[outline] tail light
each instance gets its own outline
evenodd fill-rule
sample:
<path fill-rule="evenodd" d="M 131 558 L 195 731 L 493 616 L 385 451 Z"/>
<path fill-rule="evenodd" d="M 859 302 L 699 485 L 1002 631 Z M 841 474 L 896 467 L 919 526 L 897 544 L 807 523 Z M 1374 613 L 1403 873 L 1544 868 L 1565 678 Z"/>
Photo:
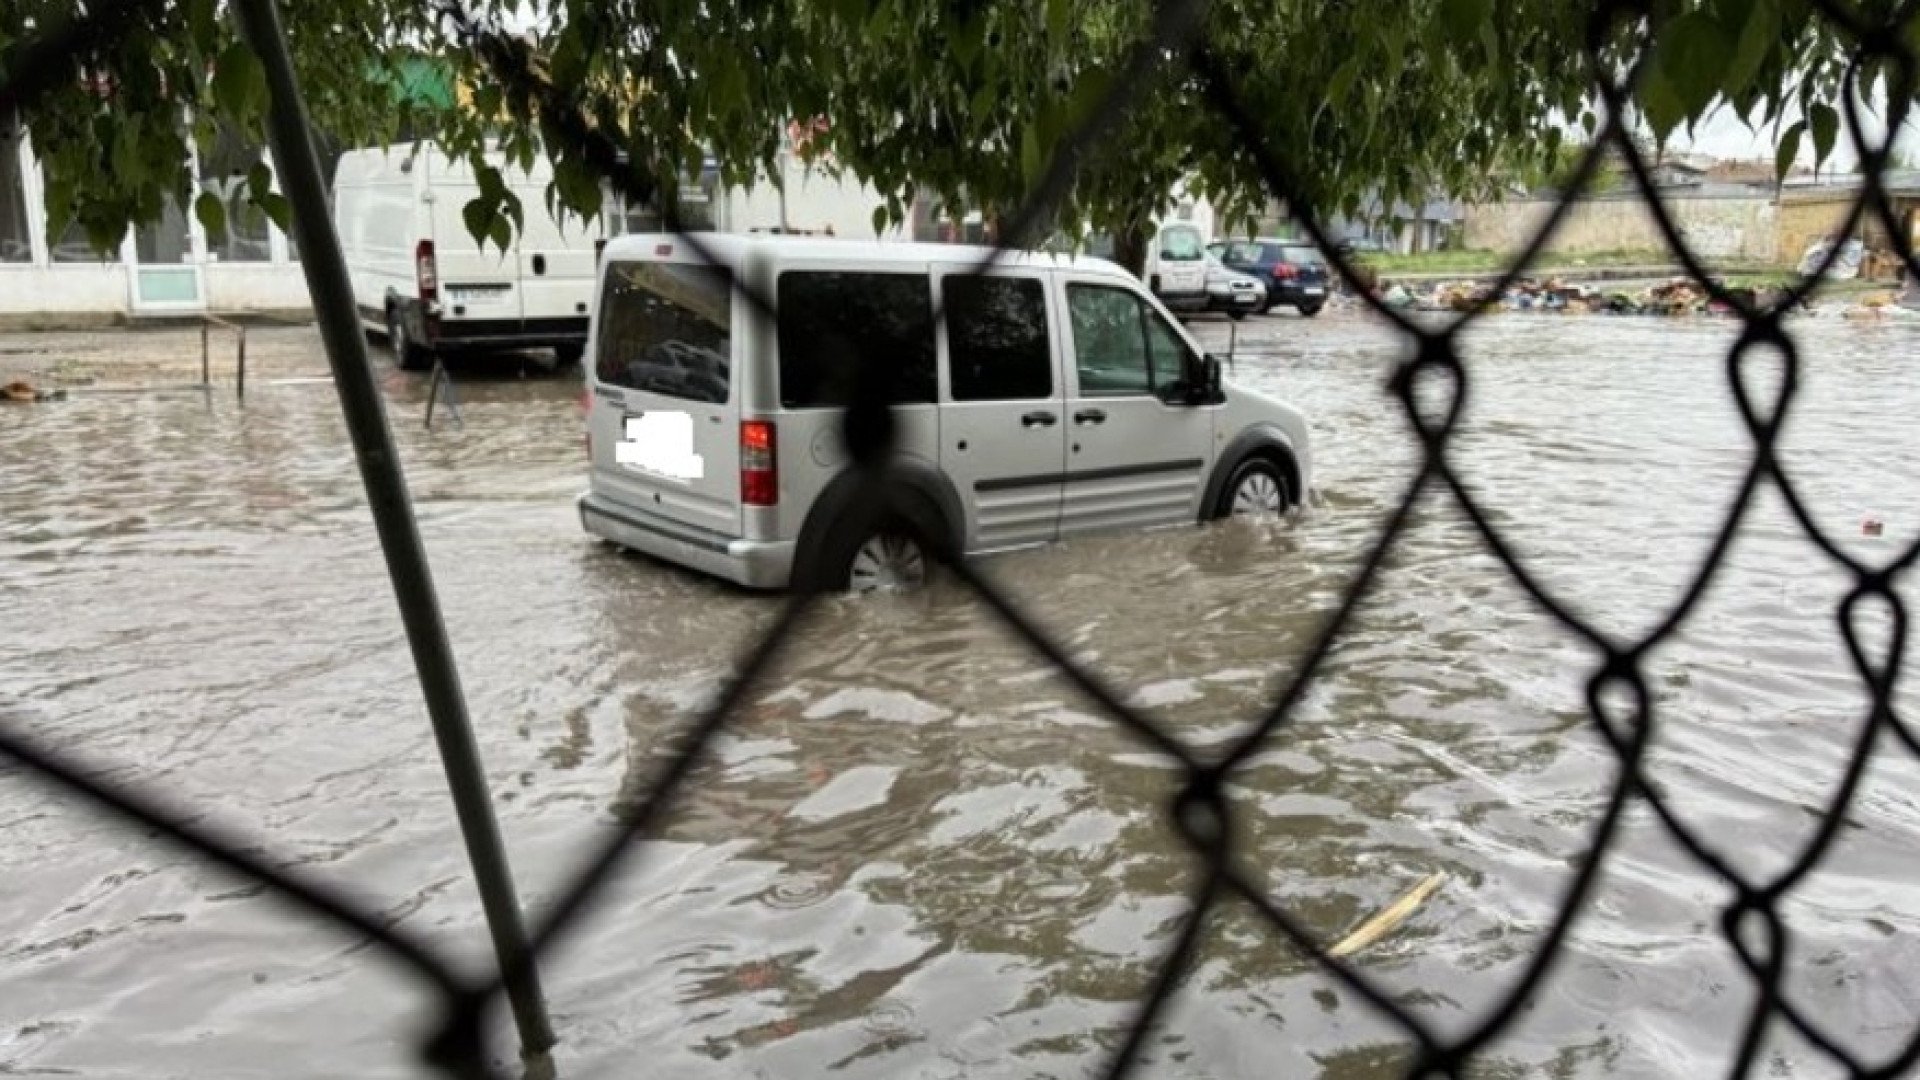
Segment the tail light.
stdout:
<path fill-rule="evenodd" d="M 1275 280 L 1292 280 L 1298 276 L 1298 269 L 1291 264 L 1281 263 L 1274 266 L 1272 273 Z"/>
<path fill-rule="evenodd" d="M 433 240 L 422 240 L 417 243 L 415 253 L 416 281 L 419 299 L 423 301 L 433 301 L 437 299 L 438 279 L 434 244 Z"/>
<path fill-rule="evenodd" d="M 772 421 L 746 420 L 740 424 L 740 474 L 742 503 L 754 506 L 775 506 L 778 499 L 778 472 L 776 430 Z"/>

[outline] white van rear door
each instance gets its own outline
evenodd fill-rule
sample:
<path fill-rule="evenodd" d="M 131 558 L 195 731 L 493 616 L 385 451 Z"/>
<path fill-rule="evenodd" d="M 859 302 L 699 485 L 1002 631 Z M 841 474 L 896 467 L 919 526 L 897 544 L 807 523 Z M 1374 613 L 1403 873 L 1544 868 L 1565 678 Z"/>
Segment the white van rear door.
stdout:
<path fill-rule="evenodd" d="M 479 194 L 472 181 L 460 177 L 436 178 L 428 189 L 443 321 L 469 322 L 522 319 L 517 256 L 511 249 L 504 253 L 490 242 L 484 246 L 468 232 L 463 213 L 465 205 Z"/>
<path fill-rule="evenodd" d="M 560 222 L 548 211 L 544 184 L 515 187 L 523 209 L 524 227 L 517 244 L 518 278 L 524 320 L 585 320 L 592 295 L 596 265 L 595 241 L 605 234 L 601 221 L 585 221 L 572 217 Z"/>
<path fill-rule="evenodd" d="M 747 314 L 733 300 L 732 273 L 723 267 L 660 261 L 609 262 L 592 331 L 592 398 L 589 421 L 592 446 L 592 489 L 627 508 L 732 538 L 742 533 L 739 380 L 733 376 L 735 353 Z"/>

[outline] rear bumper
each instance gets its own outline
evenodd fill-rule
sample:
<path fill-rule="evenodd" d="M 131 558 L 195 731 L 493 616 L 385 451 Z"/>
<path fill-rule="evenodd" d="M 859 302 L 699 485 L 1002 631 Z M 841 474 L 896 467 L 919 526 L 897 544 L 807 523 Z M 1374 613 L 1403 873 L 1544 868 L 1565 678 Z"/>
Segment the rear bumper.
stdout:
<path fill-rule="evenodd" d="M 754 589 L 785 589 L 790 582 L 795 543 L 755 541 L 729 537 L 679 523 L 621 504 L 615 504 L 590 491 L 579 496 L 577 503 L 583 527 L 587 533 L 638 551 Z"/>
<path fill-rule="evenodd" d="M 584 345 L 588 335 L 588 318 L 509 320 L 467 320 L 442 317 L 436 324 L 432 340 L 436 347 L 449 349 L 470 348 L 498 348 Z"/>
<path fill-rule="evenodd" d="M 1305 286 L 1297 284 L 1279 284 L 1269 287 L 1269 295 L 1275 303 L 1292 305 L 1325 303 L 1330 287 L 1325 284 Z M 1308 289 L 1318 289 L 1318 292 L 1308 292 Z"/>

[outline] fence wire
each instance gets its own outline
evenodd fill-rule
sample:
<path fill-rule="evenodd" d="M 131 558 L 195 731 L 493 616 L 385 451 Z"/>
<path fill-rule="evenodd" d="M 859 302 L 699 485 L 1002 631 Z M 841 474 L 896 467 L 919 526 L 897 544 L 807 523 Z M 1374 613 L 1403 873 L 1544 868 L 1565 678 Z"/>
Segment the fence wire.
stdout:
<path fill-rule="evenodd" d="M 1601 45 L 1622 21 L 1649 17 L 1634 0 L 1607 0 L 1591 16 L 1585 50 L 1607 118 L 1559 203 L 1489 294 L 1502 295 L 1536 258 L 1610 150 L 1622 159 L 1669 247 L 1690 278 L 1742 322 L 1724 371 L 1754 449 L 1742 482 L 1684 593 L 1651 631 L 1633 639 L 1607 635 L 1536 576 L 1450 459 L 1453 433 L 1470 400 L 1473 373 L 1459 342 L 1479 310 L 1431 327 L 1381 302 L 1332 243 L 1286 161 L 1274 152 L 1203 35 L 1199 0 L 1166 0 L 1086 124 L 1057 148 L 1040 181 L 1007 221 L 1006 241 L 975 269 L 983 273 L 1046 219 L 1070 187 L 1083 153 L 1122 123 L 1159 68 L 1175 65 L 1202 83 L 1219 119 L 1233 126 L 1276 198 L 1284 200 L 1351 290 L 1416 345 L 1388 385 L 1421 448 L 1418 467 L 1325 625 L 1299 657 L 1275 657 L 1275 667 L 1293 672 L 1278 699 L 1222 756 L 1190 747 L 1057 644 L 1018 602 L 960 556 L 945 536 L 922 536 L 929 549 L 1014 632 L 1058 668 L 1118 726 L 1184 770 L 1185 784 L 1166 810 L 1198 862 L 1187 912 L 1104 1075 L 1129 1076 L 1142 1041 L 1168 1006 L 1212 912 L 1228 901 L 1241 900 L 1305 956 L 1397 1026 L 1414 1047 L 1407 1076 L 1458 1075 L 1515 1021 L 1554 966 L 1634 803 L 1648 807 L 1668 836 L 1733 891 L 1719 926 L 1757 990 L 1728 1073 L 1749 1076 L 1770 1027 L 1786 1024 L 1853 1077 L 1895 1077 L 1920 1063 L 1920 1017 L 1903 1047 L 1884 1061 L 1867 1061 L 1808 1017 L 1781 989 L 1792 939 L 1778 906 L 1828 855 L 1875 751 L 1890 743 L 1920 757 L 1920 735 L 1893 708 L 1909 617 L 1894 586 L 1920 556 L 1920 541 L 1877 566 L 1848 553 L 1815 522 L 1777 452 L 1778 436 L 1799 391 L 1800 350 L 1782 320 L 1818 288 L 1841 251 L 1835 244 L 1818 268 L 1765 306 L 1722 286 L 1687 244 L 1664 205 L 1624 117 L 1637 71 L 1609 79 Z M 1240 863 L 1224 787 L 1257 749 L 1285 730 L 1421 503 L 1450 499 L 1532 602 L 1601 654 L 1585 685 L 1587 720 L 1618 757 L 1619 774 L 1560 905 L 1517 980 L 1473 1025 L 1445 1037 L 1323 944 Z M 1765 880 L 1743 874 L 1648 782 L 1641 765 L 1660 722 L 1644 665 L 1650 652 L 1676 635 L 1696 610 L 1761 493 L 1768 485 L 1779 492 L 1807 539 L 1854 580 L 1834 617 L 1867 698 L 1846 767 L 1812 835 L 1785 869 Z M 0 749 L 41 777 L 264 885 L 413 969 L 443 1010 L 421 1046 L 424 1058 L 447 1076 L 497 1076 L 483 1048 L 483 1018 L 514 972 L 470 980 L 420 938 L 324 881 L 272 863 L 234 833 L 203 827 L 164 803 L 101 780 L 99 770 L 0 723 Z M 1909 0 L 1883 23 L 1832 0 L 1810 0 L 1821 18 L 1849 44 L 1842 117 L 1863 173 L 1862 190 L 1835 235 L 1847 235 L 1873 214 L 1914 281 L 1920 270 L 1884 187 L 1891 140 L 1905 122 L 1915 89 L 1915 57 L 1903 37 L 1920 4 Z M 736 676 L 677 742 L 684 748 L 654 775 L 626 823 L 588 851 L 574 879 L 536 923 L 534 954 L 542 953 L 585 917 L 605 884 L 661 822 L 718 736 L 758 688 L 821 590 L 808 582 L 739 661 Z M 517 112 L 538 117 L 632 205 L 654 205 L 689 248 L 714 261 L 700 234 L 678 229 L 677 184 L 625 159 L 618 140 L 589 121 L 574 92 L 556 87 L 539 70 L 532 46 L 448 0 L 431 0 L 431 9 L 499 82 Z M 892 512 L 902 494 L 889 477 L 891 382 L 884 357 L 863 355 L 845 346 L 854 379 L 844 417 L 845 442 L 864 481 L 847 513 L 867 521 Z M 79 45 L 112 39 L 118 26 L 149 13 L 151 3 L 101 3 L 17 50 L 0 103 L 26 104 L 64 76 Z M 1886 143 L 1867 139 L 1856 94 L 1862 64 L 1890 66 Z M 1755 357 L 1775 349 L 1785 369 L 1770 399 L 1753 388 Z M 1891 614 L 1891 638 L 1877 648 L 1865 640 L 1858 616 L 1876 603 Z M 1439 416 L 1417 401 L 1417 384 L 1444 392 Z M 773 300 L 741 284 L 749 301 L 770 314 Z"/>

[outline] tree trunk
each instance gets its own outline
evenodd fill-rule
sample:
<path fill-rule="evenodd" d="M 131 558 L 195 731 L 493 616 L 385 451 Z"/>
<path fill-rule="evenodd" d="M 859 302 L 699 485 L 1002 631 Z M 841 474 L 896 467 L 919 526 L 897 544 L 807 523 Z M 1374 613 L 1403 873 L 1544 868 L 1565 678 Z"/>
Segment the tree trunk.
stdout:
<path fill-rule="evenodd" d="M 1151 234 L 1145 222 L 1138 219 L 1115 231 L 1114 238 L 1114 260 L 1137 277 L 1143 277 Z"/>

